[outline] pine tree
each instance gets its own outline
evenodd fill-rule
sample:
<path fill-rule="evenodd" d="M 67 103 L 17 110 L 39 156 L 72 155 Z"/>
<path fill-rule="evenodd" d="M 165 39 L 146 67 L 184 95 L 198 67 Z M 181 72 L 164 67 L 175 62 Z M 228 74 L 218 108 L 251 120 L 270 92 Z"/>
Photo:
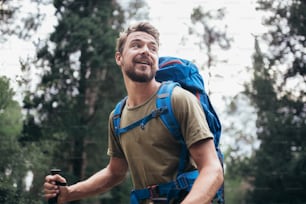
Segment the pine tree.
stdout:
<path fill-rule="evenodd" d="M 260 203 L 264 201 L 266 203 L 305 203 L 306 199 L 304 192 L 306 188 L 305 170 L 306 166 L 305 142 L 301 136 L 306 134 L 305 113 L 305 106 L 303 100 L 294 99 L 290 94 L 280 93 L 276 83 L 275 74 L 271 70 L 271 64 L 264 63 L 265 55 L 262 54 L 256 38 L 253 69 L 254 72 L 252 81 L 246 92 L 251 99 L 257 110 L 257 135 L 260 142 L 260 147 L 255 153 L 250 164 L 249 168 L 251 180 L 251 189 L 248 194 L 247 199 L 247 203 Z"/>
<path fill-rule="evenodd" d="M 0 77 L 0 144 L 1 142 L 0 149 L 0 203 L 4 203 L 17 204 L 25 203 L 25 198 L 27 193 L 25 187 L 24 179 L 26 174 L 27 167 L 26 166 L 27 157 L 22 157 L 23 153 L 24 153 L 22 148 L 18 142 L 18 138 L 21 132 L 22 128 L 22 118 L 21 107 L 18 102 L 13 99 L 14 93 L 10 85 L 9 80 L 5 77 Z"/>
<path fill-rule="evenodd" d="M 124 94 L 123 83 L 120 70 L 115 63 L 114 56 L 116 38 L 123 22 L 122 11 L 115 1 L 107 1 L 91 0 L 87 1 L 79 0 L 70 1 L 54 0 L 58 23 L 48 42 L 41 45 L 38 51 L 36 66 L 41 76 L 41 81 L 34 92 L 30 92 L 24 99 L 24 106 L 28 111 L 28 120 L 22 141 L 33 142 L 47 141 L 50 145 L 44 153 L 46 158 L 54 158 L 49 163 L 49 167 L 56 167 L 61 168 L 65 177 L 72 183 L 86 178 L 105 166 L 109 160 L 106 155 L 107 147 L 107 139 L 108 117 L 115 104 Z M 44 172 L 34 172 L 37 183 L 41 183 L 43 175 L 48 173 L 46 168 Z M 33 129 L 39 134 L 33 136 Z M 108 200 L 117 199 L 111 196 Z"/>
<path fill-rule="evenodd" d="M 22 39 L 29 40 L 31 37 L 37 30 L 43 22 L 45 18 L 45 14 L 43 12 L 41 8 L 51 3 L 51 0 L 26 0 L 22 1 L 2 0 L 0 3 L 0 21 L 1 25 L 0 30 L 0 41 L 5 41 L 8 37 L 13 35 L 17 36 Z M 32 10 L 27 9 L 31 8 Z"/>
<path fill-rule="evenodd" d="M 213 67 L 215 67 L 217 63 L 220 63 L 220 59 L 214 53 L 216 48 L 220 48 L 223 50 L 227 50 L 230 48 L 232 39 L 228 35 L 226 31 L 226 24 L 224 27 L 220 26 L 216 26 L 211 22 L 220 22 L 224 19 L 225 15 L 225 9 L 223 8 L 211 11 L 207 11 L 201 6 L 199 6 L 194 8 L 190 17 L 192 25 L 189 28 L 189 34 L 196 37 L 196 44 L 199 48 L 201 52 L 206 53 L 203 57 L 205 60 L 205 64 L 201 68 L 206 72 L 208 76 L 206 80 L 207 90 L 208 94 L 212 93 L 211 92 L 210 87 L 210 81 L 212 81 L 215 76 L 213 73 Z"/>
<path fill-rule="evenodd" d="M 288 65 L 286 72 L 284 75 L 285 79 L 299 75 L 303 77 L 304 82 L 306 81 L 305 76 L 306 72 L 305 51 L 306 45 L 305 41 L 306 31 L 306 3 L 304 0 L 282 1 L 284 0 L 258 0 L 258 9 L 262 11 L 266 11 L 268 13 L 265 19 L 264 24 L 269 28 L 269 32 L 264 36 L 269 44 L 270 58 L 270 63 L 277 65 L 281 65 L 284 64 Z"/>
<path fill-rule="evenodd" d="M 255 52 L 253 56 L 253 78 L 250 84 L 246 88 L 245 92 L 250 99 L 257 111 L 256 130 L 257 137 L 260 142 L 260 146 L 253 154 L 251 158 L 242 162 L 238 163 L 238 167 L 228 167 L 232 172 L 243 176 L 245 181 L 248 181 L 246 203 L 254 204 L 261 203 L 280 203 L 284 204 L 295 203 L 305 203 L 306 198 L 303 193 L 306 189 L 306 166 L 305 141 L 302 136 L 306 135 L 305 78 L 305 64 L 304 55 L 302 50 L 305 49 L 305 13 L 305 1 L 263 1 L 259 0 L 259 10 L 268 11 L 270 15 L 264 21 L 269 30 L 263 37 L 269 46 L 267 53 L 263 53 L 259 47 L 258 38 L 255 39 Z M 289 83 L 296 82 L 294 88 L 290 88 Z"/>

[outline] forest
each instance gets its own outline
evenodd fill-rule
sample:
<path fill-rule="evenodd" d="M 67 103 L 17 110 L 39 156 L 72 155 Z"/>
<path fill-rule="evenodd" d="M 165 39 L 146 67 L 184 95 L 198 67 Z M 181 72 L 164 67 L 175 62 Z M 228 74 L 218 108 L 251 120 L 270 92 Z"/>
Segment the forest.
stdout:
<path fill-rule="evenodd" d="M 109 158 L 106 153 L 108 145 L 108 123 L 109 115 L 117 102 L 126 95 L 123 80 L 114 58 L 116 39 L 120 32 L 129 24 L 136 21 L 150 21 L 149 14 L 150 10 L 147 0 L 129 0 L 125 1 L 109 0 L 30 0 L 35 9 L 25 15 L 21 15 L 25 4 L 17 0 L 1 0 L 0 5 L 0 41 L 2 45 L 13 36 L 26 41 L 35 41 L 36 53 L 34 58 L 20 59 L 19 64 L 22 75 L 17 79 L 19 90 L 13 90 L 11 79 L 0 75 L 0 203 L 11 204 L 35 204 L 48 203 L 43 197 L 42 188 L 45 176 L 49 173 L 51 168 L 61 168 L 62 174 L 70 184 L 86 179 L 109 163 Z M 231 97 L 223 98 L 227 105 L 219 116 L 223 121 L 221 143 L 223 138 L 232 142 L 221 146 L 224 156 L 225 172 L 225 200 L 227 204 L 306 204 L 306 198 L 306 17 L 306 0 L 256 0 L 256 10 L 260 16 L 264 12 L 263 23 L 267 31 L 260 35 L 254 35 L 252 60 L 252 66 L 243 68 L 250 76 L 250 80 L 243 84 L 243 90 Z M 226 54 L 235 38 L 226 30 L 218 28 L 217 22 L 227 18 L 225 10 L 221 7 L 216 10 L 205 10 L 205 6 L 195 4 L 190 15 L 190 24 L 185 26 L 188 33 L 183 41 L 187 44 L 191 35 L 203 55 L 204 62 L 199 66 L 206 74 L 206 83 L 213 87 L 214 73 L 218 64 L 225 63 L 217 59 L 215 50 L 221 50 Z M 129 203 L 129 195 L 132 185 L 128 175 L 125 181 L 107 193 L 78 201 L 71 202 L 71 204 L 98 204 Z M 33 39 L 34 35 L 44 23 L 45 17 L 42 7 L 53 7 L 56 24 L 53 31 L 44 39 Z M 245 110 L 246 105 L 253 110 L 251 118 L 256 118 L 252 135 L 243 128 L 238 128 L 236 123 L 243 123 L 239 118 Z M 250 155 L 243 152 L 246 147 L 250 149 Z M 33 80 L 33 73 L 37 73 L 38 80 Z M 16 98 L 16 92 L 21 96 L 20 102 Z M 206 91 L 213 95 L 213 88 Z"/>

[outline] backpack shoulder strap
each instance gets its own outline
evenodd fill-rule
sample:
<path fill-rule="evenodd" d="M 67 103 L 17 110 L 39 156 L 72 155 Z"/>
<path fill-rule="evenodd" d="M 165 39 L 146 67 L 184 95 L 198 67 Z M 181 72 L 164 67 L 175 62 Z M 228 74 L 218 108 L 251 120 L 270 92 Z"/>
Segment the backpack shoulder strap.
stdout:
<path fill-rule="evenodd" d="M 166 107 L 168 111 L 164 114 L 160 116 L 164 124 L 175 138 L 178 139 L 179 139 L 180 135 L 181 135 L 180 126 L 174 115 L 173 111 L 172 106 L 171 100 L 172 92 L 175 86 L 180 86 L 178 83 L 172 82 L 169 81 L 162 84 L 161 88 L 159 90 L 157 95 L 156 106 L 158 108 Z"/>
<path fill-rule="evenodd" d="M 175 82 L 168 81 L 163 83 L 158 92 L 156 103 L 157 109 L 162 108 L 167 110 L 165 113 L 160 115 L 160 117 L 162 121 L 167 128 L 175 139 L 179 142 L 181 148 L 180 159 L 178 170 L 178 175 L 182 174 L 189 159 L 189 156 L 188 149 L 181 133 L 181 130 L 180 125 L 175 116 L 172 107 L 171 98 L 174 87 L 179 86 L 180 86 L 180 84 Z"/>
<path fill-rule="evenodd" d="M 125 98 L 124 98 L 115 106 L 113 118 L 113 123 L 115 132 L 115 136 L 118 137 L 120 136 L 120 124 L 122 111 L 125 105 L 127 98 L 126 96 Z"/>

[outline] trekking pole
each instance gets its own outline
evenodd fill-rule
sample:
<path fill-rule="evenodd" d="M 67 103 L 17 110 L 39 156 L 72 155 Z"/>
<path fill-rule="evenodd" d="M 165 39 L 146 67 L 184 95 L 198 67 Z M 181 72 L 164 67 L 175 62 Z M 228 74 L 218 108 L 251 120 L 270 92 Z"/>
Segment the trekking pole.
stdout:
<path fill-rule="evenodd" d="M 48 200 L 48 204 L 57 204 L 57 201 L 58 195 L 53 198 L 51 198 Z M 51 174 L 52 175 L 58 174 L 62 171 L 60 169 L 52 169 L 50 170 Z M 68 184 L 64 183 L 63 183 L 56 181 L 56 185 L 61 186 L 65 186 Z"/>

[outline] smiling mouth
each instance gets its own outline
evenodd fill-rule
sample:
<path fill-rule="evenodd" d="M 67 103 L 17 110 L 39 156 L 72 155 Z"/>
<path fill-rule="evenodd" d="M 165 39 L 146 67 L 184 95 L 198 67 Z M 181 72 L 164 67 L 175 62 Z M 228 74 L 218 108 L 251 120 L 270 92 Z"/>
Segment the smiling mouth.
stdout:
<path fill-rule="evenodd" d="M 148 65 L 150 66 L 152 64 L 150 62 L 146 61 L 136 61 L 137 64 Z"/>
<path fill-rule="evenodd" d="M 137 57 L 134 59 L 134 63 L 138 64 L 151 66 L 152 64 L 152 63 L 149 58 L 145 57 Z"/>

